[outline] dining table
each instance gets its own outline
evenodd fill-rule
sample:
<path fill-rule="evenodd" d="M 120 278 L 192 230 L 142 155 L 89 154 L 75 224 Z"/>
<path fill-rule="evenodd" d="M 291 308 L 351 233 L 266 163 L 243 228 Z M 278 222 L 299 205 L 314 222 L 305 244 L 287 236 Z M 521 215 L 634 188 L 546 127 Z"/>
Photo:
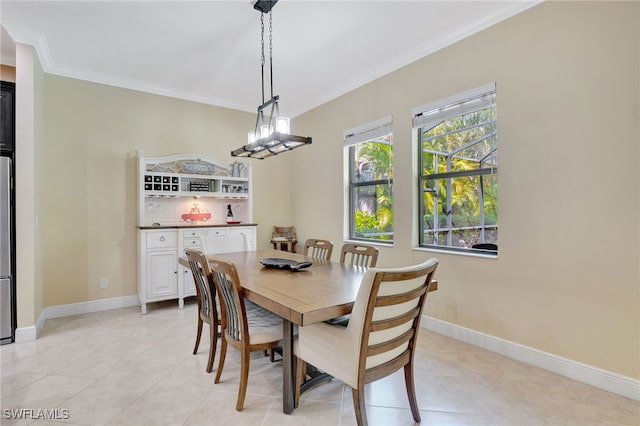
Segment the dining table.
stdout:
<path fill-rule="evenodd" d="M 295 326 L 302 327 L 345 315 L 351 312 L 357 293 L 367 268 L 321 259 L 308 257 L 300 254 L 270 249 L 208 255 L 208 258 L 216 257 L 225 259 L 235 264 L 243 291 L 244 297 L 281 317 L 283 321 L 283 412 L 290 415 L 294 409 L 294 390 L 295 368 L 293 349 Z M 268 267 L 262 263 L 286 263 L 286 261 L 303 262 L 310 262 L 311 266 L 295 271 L 286 267 Z M 435 290 L 438 286 L 434 281 L 431 290 Z"/>

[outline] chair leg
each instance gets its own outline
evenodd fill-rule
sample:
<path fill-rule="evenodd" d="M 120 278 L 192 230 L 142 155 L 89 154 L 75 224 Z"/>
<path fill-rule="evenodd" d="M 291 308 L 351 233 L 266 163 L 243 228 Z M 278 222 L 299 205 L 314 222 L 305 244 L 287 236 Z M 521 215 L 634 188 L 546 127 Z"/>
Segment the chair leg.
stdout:
<path fill-rule="evenodd" d="M 410 362 L 404 366 L 405 383 L 408 397 L 413 417 L 416 422 L 420 422 L 421 418 L 419 409 L 416 397 L 415 389 L 415 385 L 412 365 L 414 363 Z"/>
<path fill-rule="evenodd" d="M 223 334 L 222 338 L 220 351 L 220 355 L 218 367 L 214 381 L 215 384 L 219 383 L 220 379 L 224 367 L 225 357 L 226 359 L 227 343 L 225 338 Z"/>
<path fill-rule="evenodd" d="M 240 384 L 239 388 L 237 401 L 236 406 L 236 411 L 242 411 L 246 394 L 248 382 L 249 369 L 250 365 L 250 352 L 247 350 L 243 350 L 241 356 L 241 365 Z"/>
<path fill-rule="evenodd" d="M 360 389 L 352 389 L 352 393 L 354 408 L 357 424 L 359 426 L 367 426 L 366 406 L 365 401 L 364 386 Z"/>
<path fill-rule="evenodd" d="M 203 326 L 203 322 L 198 313 L 198 319 L 197 332 L 195 344 L 193 352 L 194 355 L 197 354 L 200 342 L 202 331 Z"/>
<path fill-rule="evenodd" d="M 295 387 L 295 391 L 294 408 L 298 408 L 300 397 L 301 391 L 301 387 L 303 384 L 306 377 L 306 362 L 297 357 L 295 358 L 296 366 Z"/>
<path fill-rule="evenodd" d="M 212 372 L 215 355 L 216 351 L 217 343 L 217 321 L 215 321 L 211 324 L 209 324 L 210 336 L 210 341 L 209 356 L 207 365 L 206 370 L 207 374 Z"/>

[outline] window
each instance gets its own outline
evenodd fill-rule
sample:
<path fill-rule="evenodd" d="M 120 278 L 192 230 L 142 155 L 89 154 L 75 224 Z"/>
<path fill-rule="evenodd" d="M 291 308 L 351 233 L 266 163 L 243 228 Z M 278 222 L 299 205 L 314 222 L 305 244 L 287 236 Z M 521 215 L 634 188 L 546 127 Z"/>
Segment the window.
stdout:
<path fill-rule="evenodd" d="M 454 250 L 475 251 L 497 254 L 498 230 L 497 161 L 497 124 L 495 83 L 414 109 L 414 128 L 418 131 L 419 209 L 419 241 L 421 247 L 434 247 Z"/>
<path fill-rule="evenodd" d="M 348 174 L 348 215 L 349 239 L 389 243 L 393 242 L 393 156 L 391 127 L 392 117 L 388 117 L 344 132 L 345 146 L 345 155 L 348 159 L 347 164 Z"/>

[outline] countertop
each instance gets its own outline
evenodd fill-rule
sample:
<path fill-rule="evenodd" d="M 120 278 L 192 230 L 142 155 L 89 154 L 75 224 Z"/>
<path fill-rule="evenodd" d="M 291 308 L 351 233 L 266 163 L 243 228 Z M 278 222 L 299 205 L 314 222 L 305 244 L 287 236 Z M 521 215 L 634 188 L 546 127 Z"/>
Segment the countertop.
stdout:
<path fill-rule="evenodd" d="M 241 223 L 237 224 L 217 223 L 210 223 L 204 224 L 202 223 L 190 224 L 183 222 L 184 223 L 162 224 L 150 226 L 138 226 L 137 228 L 141 230 L 166 229 L 189 228 L 209 228 L 232 227 L 238 227 L 257 226 L 257 223 Z"/>

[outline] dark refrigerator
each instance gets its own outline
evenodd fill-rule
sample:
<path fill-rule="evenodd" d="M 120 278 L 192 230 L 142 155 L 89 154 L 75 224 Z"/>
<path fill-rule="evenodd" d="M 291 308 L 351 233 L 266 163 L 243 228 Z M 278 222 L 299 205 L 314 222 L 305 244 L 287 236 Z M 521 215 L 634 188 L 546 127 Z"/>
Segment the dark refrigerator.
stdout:
<path fill-rule="evenodd" d="M 0 160 L 0 271 L 0 344 L 5 344 L 13 342 L 14 328 L 13 320 L 14 316 L 14 289 L 13 280 L 14 276 L 12 268 L 13 263 L 12 258 L 12 194 L 11 187 L 12 185 L 11 158 L 2 156 Z"/>

